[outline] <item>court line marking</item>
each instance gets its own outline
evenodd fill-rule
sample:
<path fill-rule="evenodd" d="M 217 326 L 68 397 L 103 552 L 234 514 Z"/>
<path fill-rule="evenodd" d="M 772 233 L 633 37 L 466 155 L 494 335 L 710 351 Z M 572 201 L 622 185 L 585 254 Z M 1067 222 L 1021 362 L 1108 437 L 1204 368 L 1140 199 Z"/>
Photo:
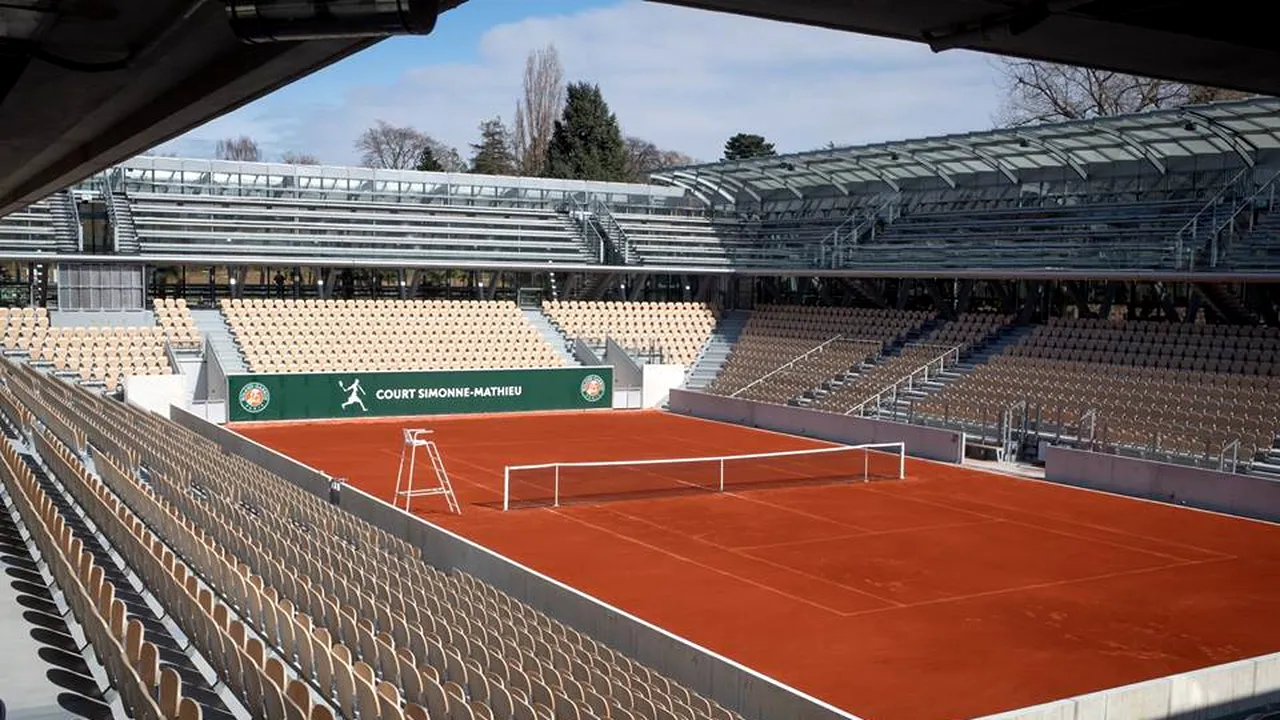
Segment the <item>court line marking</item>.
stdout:
<path fill-rule="evenodd" d="M 1227 553 L 1202 547 L 1177 540 L 1170 540 L 1146 535 L 1125 530 L 1067 518 L 1061 518 L 1049 515 L 1043 515 L 1021 508 L 987 500 L 965 497 L 961 500 L 975 504 L 1037 517 L 1056 522 L 1083 527 L 1175 547 L 1181 547 L 1224 559 L 1238 557 Z M 926 489 L 919 490 L 920 493 L 941 499 L 951 497 L 946 494 Z M 1161 503 L 1167 507 L 1176 507 L 1167 504 Z"/>
<path fill-rule="evenodd" d="M 951 470 L 957 470 L 978 475 L 987 475 L 1071 491 L 1082 492 L 1115 500 L 1130 501 L 1171 509 L 1205 514 L 1231 520 L 1263 525 L 1275 529 L 1280 527 L 1280 523 L 1252 517 L 1187 505 L 1176 505 L 1155 499 L 1125 494 L 1119 492 L 1081 486 L 1039 478 L 1033 478 L 983 467 L 953 463 L 914 456 L 908 454 L 908 464 L 935 465 Z M 664 409 L 663 413 L 692 421 L 727 427 L 732 427 L 790 438 L 800 441 L 824 445 L 837 445 L 841 444 L 765 428 L 755 427 L 732 422 L 700 417 Z M 1188 546 L 1197 549 L 1205 549 Z"/>
<path fill-rule="evenodd" d="M 1153 550 L 1135 547 L 1111 540 L 1099 538 L 1093 538 L 1066 530 L 1040 526 L 1028 521 L 990 516 L 991 518 L 1033 529 L 1043 532 L 1056 534 L 1086 542 L 1109 545 L 1132 552 L 1150 555 L 1170 560 L 1185 561 L 1190 559 Z M 915 502 L 938 507 L 951 507 L 937 501 L 910 496 L 893 495 L 893 497 L 904 497 Z M 1214 556 L 1218 559 L 1237 559 L 1236 556 L 1205 550 L 1198 548 L 1193 548 Z M 867 488 L 867 492 L 880 493 L 876 488 Z M 1091 529 L 1109 531 L 1106 527 L 1094 527 Z M 1069 525 L 1076 524 L 1085 527 L 1091 526 L 1064 521 Z M 989 507 L 998 508 L 1001 506 L 988 503 Z M 1158 542 L 1155 538 L 1143 538 L 1145 539 Z M 1007 510 L 1016 510 L 1013 508 L 1000 508 Z M 1044 516 L 1048 519 L 1057 520 Z"/>
<path fill-rule="evenodd" d="M 977 520 L 898 528 L 889 530 L 875 531 L 822 538 L 817 538 L 756 545 L 732 546 L 724 546 L 730 549 L 745 552 L 757 550 L 772 549 L 835 540 L 857 539 L 897 534 L 904 534 L 937 530 L 951 529 L 1003 522 L 999 520 L 979 519 Z"/>
<path fill-rule="evenodd" d="M 849 617 L 898 608 L 905 608 L 951 601 L 1065 585 L 1155 570 L 1205 562 L 1238 559 L 1191 546 L 1187 547 L 1219 556 L 1211 559 L 1194 561 L 1162 553 L 1129 546 L 1122 543 L 1083 536 L 1063 530 L 1045 528 L 1023 521 L 1006 519 L 963 508 L 956 508 L 933 500 L 885 492 L 869 487 L 870 483 L 863 483 L 861 489 L 881 496 L 973 515 L 981 520 L 959 526 L 1001 522 L 1057 534 L 1080 541 L 1109 545 L 1132 552 L 1178 561 L 1172 564 L 1081 578 L 1028 585 L 956 596 L 918 603 L 904 603 L 881 597 L 873 593 L 743 552 L 706 539 L 690 535 L 666 526 L 608 507 L 611 503 L 583 505 L 601 509 L 720 550 L 750 561 L 758 562 L 886 603 L 889 607 L 857 611 L 840 611 L 817 602 L 797 596 L 775 587 L 692 559 L 677 552 L 670 551 L 624 534 L 591 523 L 555 508 L 543 508 L 582 524 L 703 568 L 824 610 L 841 617 Z M 740 492 L 725 491 L 724 495 L 802 516 L 807 516 L 858 529 L 849 523 L 822 517 L 755 498 L 746 497 Z M 493 474 L 489 470 L 466 460 L 457 461 L 484 474 Z M 996 504 L 970 500 L 976 504 L 1012 511 L 1026 512 Z M 789 544 L 820 543 L 837 539 L 816 538 L 808 541 L 797 541 Z M 488 487 L 464 478 L 466 483 L 491 492 Z M 1104 527 L 1085 525 L 1097 530 L 1116 532 Z M 383 451 L 391 456 L 399 455 L 388 450 Z M 934 529 L 926 527 L 913 529 L 920 531 Z M 759 429 L 734 426 L 749 431 Z M 940 494 L 925 492 L 933 498 Z M 708 492 L 713 497 L 722 493 Z M 862 536 L 870 535 L 872 531 L 865 531 Z M 1143 538 L 1157 542 L 1156 538 Z M 688 440 L 682 439 L 682 444 L 687 444 Z"/>
<path fill-rule="evenodd" d="M 1201 565 L 1233 561 L 1238 558 L 1209 558 L 1211 559 L 1193 560 L 1143 568 L 1139 568 L 1079 578 L 1028 584 L 1015 587 L 947 597 L 891 607 L 852 612 L 845 616 L 849 617 L 894 611 L 903 611 L 955 602 L 1007 594 L 1025 593 L 1046 588 L 1082 584 L 1123 577 L 1153 573 Z"/>
<path fill-rule="evenodd" d="M 615 537 L 632 544 L 638 545 L 678 560 L 747 584 L 794 601 L 817 608 L 838 617 L 848 617 L 850 613 L 832 608 L 815 601 L 794 595 L 778 588 L 752 579 L 742 577 L 725 569 L 712 566 L 641 540 L 615 531 L 570 514 L 553 510 L 556 515 Z M 880 598 L 863 593 L 863 594 L 880 602 Z"/>
<path fill-rule="evenodd" d="M 762 563 L 804 577 L 891 605 L 899 605 L 899 602 L 819 576 L 741 553 L 717 543 L 700 539 L 657 523 L 650 522 L 610 508 L 615 503 L 595 503 L 588 506 L 652 526 L 671 534 L 705 544 L 745 560 Z M 664 553 L 681 560 L 769 590 L 783 596 L 819 607 L 839 616 L 847 616 L 847 612 L 833 609 L 819 603 L 799 597 L 773 586 L 700 562 L 680 553 L 662 548 L 650 543 L 610 529 L 603 528 L 563 511 L 563 508 L 549 508 L 556 514 L 592 527 L 604 530 L 615 536 Z M 667 477 L 648 468 L 654 466 L 638 466 L 640 472 L 666 481 Z M 708 491 L 709 496 L 723 495 L 741 499 L 739 493 Z M 834 524 L 857 528 L 844 523 L 834 522 Z"/>

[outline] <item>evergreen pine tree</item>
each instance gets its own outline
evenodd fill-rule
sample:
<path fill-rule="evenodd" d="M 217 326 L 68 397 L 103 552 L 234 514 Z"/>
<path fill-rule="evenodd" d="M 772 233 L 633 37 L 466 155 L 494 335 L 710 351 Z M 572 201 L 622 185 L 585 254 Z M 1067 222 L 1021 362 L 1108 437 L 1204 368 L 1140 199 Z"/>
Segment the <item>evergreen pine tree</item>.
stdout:
<path fill-rule="evenodd" d="M 496 117 L 480 123 L 481 142 L 471 145 L 474 152 L 471 170 L 475 174 L 498 175 L 516 175 L 516 159 L 513 152 L 511 135 L 501 119 Z"/>
<path fill-rule="evenodd" d="M 547 177 L 600 181 L 625 181 L 629 179 L 626 148 L 616 116 L 609 109 L 598 86 L 584 82 L 571 84 L 567 88 L 565 106 L 561 118 L 556 121 L 548 148 L 546 171 Z"/>
<path fill-rule="evenodd" d="M 723 160 L 739 160 L 757 157 L 764 157 L 776 155 L 775 147 L 762 136 L 757 134 L 739 133 L 731 137 L 725 144 Z"/>

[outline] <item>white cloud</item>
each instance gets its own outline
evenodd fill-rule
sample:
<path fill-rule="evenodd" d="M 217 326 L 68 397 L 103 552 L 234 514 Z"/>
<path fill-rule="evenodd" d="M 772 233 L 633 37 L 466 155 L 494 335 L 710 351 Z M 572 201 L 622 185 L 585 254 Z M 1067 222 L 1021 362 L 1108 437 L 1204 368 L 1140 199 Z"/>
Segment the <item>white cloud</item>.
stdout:
<path fill-rule="evenodd" d="M 389 83 L 346 88 L 337 101 L 311 100 L 292 92 L 288 103 L 270 97 L 198 129 L 168 145 L 164 151 L 208 155 L 216 139 L 243 132 L 258 138 L 272 156 L 289 149 L 310 152 L 331 163 L 355 163 L 354 139 L 377 119 L 417 126 L 466 153 L 480 120 L 499 114 L 510 122 L 527 51 L 553 42 L 559 49 L 568 79 L 598 82 L 626 132 L 704 160 L 716 160 L 726 138 L 739 131 L 762 133 L 786 153 L 836 144 L 855 144 L 987 128 L 999 97 L 990 65 L 983 56 L 962 51 L 935 55 L 922 45 L 631 0 L 569 15 L 534 17 L 496 27 L 483 34 L 473 63 L 438 64 L 404 69 Z M 449 32 L 446 14 L 435 32 Z M 431 42 L 431 37 L 399 42 Z"/>

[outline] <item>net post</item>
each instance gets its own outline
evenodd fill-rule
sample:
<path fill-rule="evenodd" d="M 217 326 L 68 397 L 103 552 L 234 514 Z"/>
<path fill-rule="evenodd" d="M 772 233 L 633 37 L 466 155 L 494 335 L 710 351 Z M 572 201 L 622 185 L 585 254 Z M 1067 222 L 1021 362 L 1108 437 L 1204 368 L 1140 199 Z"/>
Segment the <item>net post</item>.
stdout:
<path fill-rule="evenodd" d="M 864 474 L 863 478 L 864 482 L 870 482 L 869 461 L 871 449 L 867 448 L 863 450 L 864 468 Z"/>
<path fill-rule="evenodd" d="M 559 507 L 560 487 L 560 465 L 556 464 L 554 467 L 554 492 L 553 507 Z"/>
<path fill-rule="evenodd" d="M 724 493 L 725 487 L 725 460 L 722 456 L 718 461 L 719 469 L 719 491 Z"/>
<path fill-rule="evenodd" d="M 509 511 L 510 497 L 510 466 L 504 466 L 503 479 L 503 512 Z"/>
<path fill-rule="evenodd" d="M 899 461 L 899 472 L 898 479 L 905 479 L 905 443 L 898 443 Z"/>

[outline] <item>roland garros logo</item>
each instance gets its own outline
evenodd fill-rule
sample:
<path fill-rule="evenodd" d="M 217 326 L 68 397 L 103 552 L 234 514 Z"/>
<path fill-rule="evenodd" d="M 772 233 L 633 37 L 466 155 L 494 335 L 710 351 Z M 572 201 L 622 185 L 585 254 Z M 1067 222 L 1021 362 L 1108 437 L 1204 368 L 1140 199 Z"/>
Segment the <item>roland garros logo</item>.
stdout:
<path fill-rule="evenodd" d="M 593 403 L 597 402 L 605 395 L 605 383 L 602 377 L 596 374 L 591 374 L 584 378 L 580 386 L 580 393 L 582 398 L 587 401 Z"/>
<path fill-rule="evenodd" d="M 267 408 L 270 402 L 270 390 L 260 382 L 250 382 L 243 386 L 239 393 L 238 400 L 240 407 L 246 412 L 252 414 L 259 414 Z"/>

